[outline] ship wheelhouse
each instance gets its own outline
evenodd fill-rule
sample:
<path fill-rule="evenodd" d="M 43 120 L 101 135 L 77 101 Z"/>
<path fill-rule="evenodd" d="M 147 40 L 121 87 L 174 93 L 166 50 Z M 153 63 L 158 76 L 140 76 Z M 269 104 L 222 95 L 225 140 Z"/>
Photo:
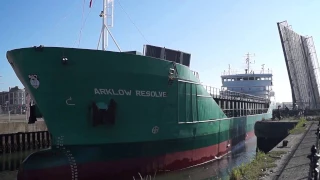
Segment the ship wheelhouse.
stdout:
<path fill-rule="evenodd" d="M 222 84 L 222 90 L 225 90 L 238 92 L 252 95 L 262 97 L 269 99 L 273 94 L 272 86 L 273 86 L 272 80 L 272 76 L 274 76 L 270 73 L 264 73 L 256 74 L 252 72 L 252 73 L 237 74 L 223 75 L 221 76 Z"/>

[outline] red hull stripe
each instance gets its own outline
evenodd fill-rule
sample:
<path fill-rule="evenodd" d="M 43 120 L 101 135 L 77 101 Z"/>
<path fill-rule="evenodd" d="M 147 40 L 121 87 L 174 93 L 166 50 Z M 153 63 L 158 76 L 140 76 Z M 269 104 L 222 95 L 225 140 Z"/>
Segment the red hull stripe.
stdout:
<path fill-rule="evenodd" d="M 97 180 L 114 179 L 130 179 L 134 176 L 138 177 L 138 173 L 144 175 L 148 174 L 152 176 L 155 172 L 160 173 L 166 171 L 173 171 L 197 165 L 214 160 L 228 153 L 231 149 L 231 140 L 218 144 L 202 148 L 180 152 L 177 152 L 156 157 L 130 159 L 118 161 L 104 162 L 90 162 L 81 164 L 61 166 L 52 168 L 33 170 L 20 170 L 18 176 L 18 180 L 33 180 L 42 177 L 46 177 L 47 180 L 69 180 L 73 177 L 78 177 L 79 180 L 89 180 L 93 179 Z M 254 136 L 254 131 L 247 133 L 246 140 Z"/>

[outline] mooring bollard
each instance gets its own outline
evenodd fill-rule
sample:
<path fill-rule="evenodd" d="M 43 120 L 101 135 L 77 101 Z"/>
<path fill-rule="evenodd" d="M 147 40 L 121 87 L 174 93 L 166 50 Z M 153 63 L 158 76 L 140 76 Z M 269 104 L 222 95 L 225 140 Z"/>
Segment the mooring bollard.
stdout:
<path fill-rule="evenodd" d="M 281 146 L 286 147 L 288 144 L 288 140 L 284 140 L 282 143 L 283 145 Z"/>
<path fill-rule="evenodd" d="M 318 180 L 319 172 L 318 167 L 319 165 L 318 160 L 320 159 L 320 155 L 318 154 L 317 153 L 317 149 L 315 145 L 314 144 L 311 148 L 311 154 L 307 156 L 310 160 L 311 161 L 310 166 L 310 177 L 314 179 L 314 180 Z"/>

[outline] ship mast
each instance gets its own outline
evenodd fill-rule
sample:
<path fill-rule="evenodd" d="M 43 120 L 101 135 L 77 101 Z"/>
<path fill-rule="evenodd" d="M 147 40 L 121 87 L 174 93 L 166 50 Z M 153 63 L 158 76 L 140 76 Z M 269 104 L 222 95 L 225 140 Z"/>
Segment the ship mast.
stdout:
<path fill-rule="evenodd" d="M 260 65 L 262 66 L 261 73 L 264 74 L 265 67 L 264 69 L 265 64 Z"/>
<path fill-rule="evenodd" d="M 251 63 L 255 63 L 255 61 L 253 62 L 251 62 L 250 56 L 253 56 L 251 54 L 247 53 L 245 57 L 246 57 L 246 61 L 245 59 L 246 63 L 247 69 L 245 69 L 246 73 L 250 73 L 250 65 Z"/>
<path fill-rule="evenodd" d="M 113 20 L 114 4 L 114 0 L 103 0 L 103 9 L 100 14 L 99 16 L 102 17 L 102 28 L 99 40 L 98 47 L 99 47 L 101 37 L 102 39 L 102 50 L 105 51 L 108 46 L 108 35 L 110 35 L 115 44 L 120 52 L 121 52 L 121 50 L 118 44 L 112 34 L 109 28 L 112 28 L 113 26 Z"/>

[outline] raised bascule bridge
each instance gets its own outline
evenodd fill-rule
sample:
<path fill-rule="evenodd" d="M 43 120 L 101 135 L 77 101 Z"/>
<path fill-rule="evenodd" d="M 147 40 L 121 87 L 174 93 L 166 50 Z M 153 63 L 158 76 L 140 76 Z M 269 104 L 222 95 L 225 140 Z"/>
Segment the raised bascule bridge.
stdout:
<path fill-rule="evenodd" d="M 311 115 L 320 114 L 320 105 L 319 82 L 319 65 L 318 61 L 315 47 L 312 36 L 303 36 L 293 31 L 291 26 L 286 22 L 288 21 L 285 21 L 277 23 L 285 61 L 287 69 L 290 84 L 291 88 L 292 96 L 293 107 L 298 110 L 305 111 L 305 115 Z"/>

